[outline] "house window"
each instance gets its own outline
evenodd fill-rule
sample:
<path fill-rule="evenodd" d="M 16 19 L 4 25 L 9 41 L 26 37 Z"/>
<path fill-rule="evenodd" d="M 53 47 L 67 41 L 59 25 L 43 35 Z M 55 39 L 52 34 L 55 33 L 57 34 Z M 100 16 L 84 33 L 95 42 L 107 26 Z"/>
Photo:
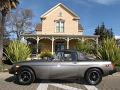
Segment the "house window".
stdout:
<path fill-rule="evenodd" d="M 64 21 L 63 21 L 60 20 L 56 22 L 56 32 L 64 32 Z"/>

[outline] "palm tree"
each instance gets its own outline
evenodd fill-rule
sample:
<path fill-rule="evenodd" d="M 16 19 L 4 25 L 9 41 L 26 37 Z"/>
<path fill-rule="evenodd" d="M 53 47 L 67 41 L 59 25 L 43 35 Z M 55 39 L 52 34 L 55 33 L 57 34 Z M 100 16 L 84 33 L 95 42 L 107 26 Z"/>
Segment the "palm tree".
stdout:
<path fill-rule="evenodd" d="M 12 9 L 17 8 L 15 7 L 19 4 L 19 0 L 0 0 L 0 65 L 2 63 L 3 51 L 3 40 L 4 34 L 4 30 L 5 26 L 4 28 L 6 14 Z"/>

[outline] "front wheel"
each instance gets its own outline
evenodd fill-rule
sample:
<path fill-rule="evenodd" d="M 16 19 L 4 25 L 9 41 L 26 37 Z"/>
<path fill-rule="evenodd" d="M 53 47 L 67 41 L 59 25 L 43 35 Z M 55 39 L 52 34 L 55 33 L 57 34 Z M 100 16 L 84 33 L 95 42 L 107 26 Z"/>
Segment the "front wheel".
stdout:
<path fill-rule="evenodd" d="M 19 72 L 18 71 L 17 79 L 18 83 L 22 85 L 26 85 L 30 84 L 35 80 L 35 76 L 32 70 L 28 68 L 21 68 Z"/>
<path fill-rule="evenodd" d="M 98 69 L 91 69 L 87 71 L 85 75 L 85 80 L 86 80 L 88 84 L 92 85 L 96 85 L 100 83 L 102 79 L 102 74 L 100 70 Z"/>

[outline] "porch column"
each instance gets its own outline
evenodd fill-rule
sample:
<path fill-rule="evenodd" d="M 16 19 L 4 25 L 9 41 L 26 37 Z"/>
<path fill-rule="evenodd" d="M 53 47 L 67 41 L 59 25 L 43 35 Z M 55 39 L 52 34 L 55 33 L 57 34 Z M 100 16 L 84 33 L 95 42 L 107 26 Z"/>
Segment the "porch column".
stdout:
<path fill-rule="evenodd" d="M 69 37 L 67 37 L 67 49 L 69 49 Z"/>
<path fill-rule="evenodd" d="M 85 39 L 82 35 L 82 42 L 84 42 L 84 38 Z"/>
<path fill-rule="evenodd" d="M 37 51 L 36 49 L 37 53 L 38 55 L 38 47 L 39 41 L 39 37 L 37 37 Z"/>
<path fill-rule="evenodd" d="M 52 37 L 52 56 L 54 52 L 54 37 Z"/>
<path fill-rule="evenodd" d="M 98 46 L 98 36 L 96 39 L 96 43 Z"/>
<path fill-rule="evenodd" d="M 21 41 L 21 42 L 26 44 L 24 36 L 23 35 L 20 41 Z"/>

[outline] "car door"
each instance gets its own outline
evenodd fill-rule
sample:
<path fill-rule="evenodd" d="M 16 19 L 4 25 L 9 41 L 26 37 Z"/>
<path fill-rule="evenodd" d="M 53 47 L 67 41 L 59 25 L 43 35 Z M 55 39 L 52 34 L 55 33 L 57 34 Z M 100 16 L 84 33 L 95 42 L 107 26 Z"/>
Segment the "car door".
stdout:
<path fill-rule="evenodd" d="M 50 75 L 51 65 L 52 67 L 52 62 L 46 61 L 40 62 L 42 61 L 38 62 L 37 62 L 35 66 L 34 67 L 34 68 L 36 72 L 37 77 L 41 79 L 49 79 Z"/>
<path fill-rule="evenodd" d="M 78 76 L 79 65 L 78 65 L 76 60 L 75 60 L 72 59 L 75 59 L 73 57 L 73 53 L 72 55 L 72 52 L 61 52 L 60 51 L 61 55 L 58 55 L 59 59 L 59 60 L 54 61 L 51 67 L 49 68 L 51 68 L 50 77 L 51 78 L 59 78 L 57 79 L 62 78 L 74 78 Z M 74 54 L 76 58 L 77 59 L 76 54 Z"/>

